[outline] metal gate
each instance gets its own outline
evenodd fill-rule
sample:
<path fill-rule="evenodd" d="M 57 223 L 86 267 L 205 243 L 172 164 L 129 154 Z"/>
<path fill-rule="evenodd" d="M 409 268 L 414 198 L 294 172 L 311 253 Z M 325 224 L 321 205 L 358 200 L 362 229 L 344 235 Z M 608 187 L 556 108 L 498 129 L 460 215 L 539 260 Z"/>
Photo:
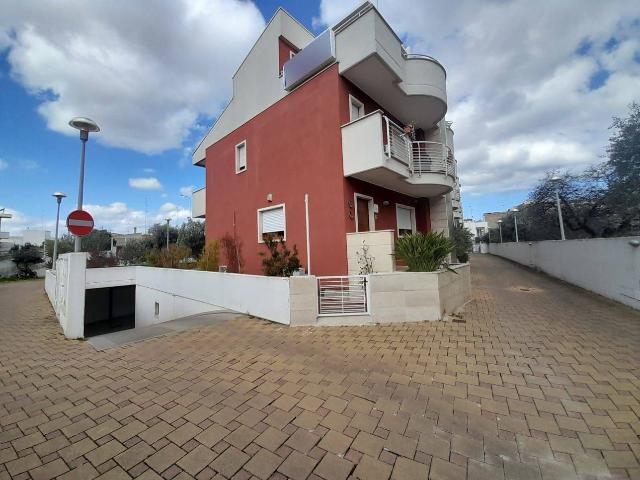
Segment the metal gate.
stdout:
<path fill-rule="evenodd" d="M 368 280 L 366 275 L 353 275 L 349 276 L 333 276 L 317 277 L 318 289 L 318 309 L 319 315 L 346 315 L 367 314 L 369 310 L 368 307 Z"/>

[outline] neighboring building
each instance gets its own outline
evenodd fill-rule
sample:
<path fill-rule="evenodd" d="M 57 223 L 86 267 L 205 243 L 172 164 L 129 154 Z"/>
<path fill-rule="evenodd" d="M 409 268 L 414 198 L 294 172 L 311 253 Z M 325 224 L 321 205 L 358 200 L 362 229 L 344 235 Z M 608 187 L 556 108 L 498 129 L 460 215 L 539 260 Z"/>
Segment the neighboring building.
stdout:
<path fill-rule="evenodd" d="M 125 245 L 131 241 L 135 241 L 144 240 L 150 236 L 142 233 L 137 233 L 137 229 L 134 227 L 134 233 L 127 234 L 123 234 L 111 233 L 111 254 L 117 256 Z"/>
<path fill-rule="evenodd" d="M 498 221 L 503 219 L 507 216 L 508 212 L 490 212 L 488 213 L 484 213 L 483 216 L 484 221 L 488 224 L 489 228 L 494 229 L 498 229 Z"/>
<path fill-rule="evenodd" d="M 485 221 L 478 221 L 471 219 L 464 219 L 464 228 L 471 232 L 473 236 L 473 240 L 475 243 L 476 238 L 480 238 L 484 235 L 489 232 L 489 224 Z"/>
<path fill-rule="evenodd" d="M 22 235 L 9 236 L 2 241 L 8 243 L 11 245 L 17 245 L 21 246 L 27 244 L 38 246 L 42 246 L 46 240 L 52 239 L 51 232 L 46 230 L 28 229 L 22 231 Z"/>
<path fill-rule="evenodd" d="M 447 110 L 446 73 L 441 64 L 429 56 L 407 53 L 401 41 L 371 3 L 366 2 L 334 26 L 316 37 L 281 8 L 277 11 L 233 77 L 233 98 L 194 152 L 193 163 L 206 168 L 206 188 L 193 193 L 193 217 L 206 218 L 207 241 L 231 234 L 241 241 L 245 273 L 261 274 L 261 252 L 265 252 L 264 235 L 270 235 L 285 239 L 290 248 L 296 244 L 302 264 L 315 275 L 343 275 L 349 271 L 348 234 L 352 245 L 362 245 L 362 239 L 371 239 L 362 232 L 388 230 L 391 239 L 408 232 L 449 231 L 454 222 L 456 207 L 460 209 L 451 124 L 444 119 Z M 354 241 L 354 231 L 363 235 Z"/>

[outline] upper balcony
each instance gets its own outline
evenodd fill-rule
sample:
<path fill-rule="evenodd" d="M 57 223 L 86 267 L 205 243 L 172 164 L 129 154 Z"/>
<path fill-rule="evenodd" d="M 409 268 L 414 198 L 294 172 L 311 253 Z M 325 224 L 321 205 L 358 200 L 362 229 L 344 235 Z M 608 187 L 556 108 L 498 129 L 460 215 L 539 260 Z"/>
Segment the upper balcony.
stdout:
<path fill-rule="evenodd" d="M 414 141 L 397 125 L 378 110 L 347 124 L 342 127 L 343 168 L 345 176 L 350 176 L 395 191 L 415 197 L 431 197 L 446 194 L 454 188 L 456 174 L 455 163 L 451 149 L 444 143 L 429 141 Z"/>
<path fill-rule="evenodd" d="M 193 191 L 192 196 L 192 214 L 193 218 L 205 218 L 206 206 L 206 188 L 201 188 L 201 189 Z"/>
<path fill-rule="evenodd" d="M 444 117 L 447 110 L 446 73 L 442 65 L 432 57 L 408 53 L 399 38 L 370 2 L 365 2 L 333 27 L 319 35 L 297 54 L 283 65 L 284 88 L 288 91 L 293 90 L 326 66 L 337 61 L 339 73 L 353 83 L 387 111 L 393 112 L 400 119 L 426 131 L 432 128 Z"/>
<path fill-rule="evenodd" d="M 436 60 L 428 56 L 407 53 L 399 38 L 370 2 L 366 2 L 340 22 L 333 29 L 335 40 L 335 55 L 339 65 L 339 72 L 362 90 L 386 110 L 394 112 L 397 118 L 407 123 L 413 122 L 417 128 L 427 130 L 431 128 L 444 117 L 447 110 L 446 75 L 444 67 Z"/>

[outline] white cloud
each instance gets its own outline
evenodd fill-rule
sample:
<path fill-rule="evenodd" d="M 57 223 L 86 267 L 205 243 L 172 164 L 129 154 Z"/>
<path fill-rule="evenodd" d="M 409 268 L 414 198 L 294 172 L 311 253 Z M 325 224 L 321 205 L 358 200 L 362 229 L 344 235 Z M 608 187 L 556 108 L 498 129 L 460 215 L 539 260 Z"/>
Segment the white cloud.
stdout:
<path fill-rule="evenodd" d="M 2 159 L 0 159 L 0 171 L 5 169 L 8 168 L 9 165 L 8 162 L 7 162 Z"/>
<path fill-rule="evenodd" d="M 131 188 L 142 190 L 162 190 L 162 185 L 157 178 L 153 177 L 149 177 L 147 178 L 129 178 L 128 183 Z"/>
<path fill-rule="evenodd" d="M 18 164 L 22 169 L 29 170 L 35 170 L 40 168 L 40 164 L 36 161 L 32 160 L 20 160 Z"/>
<path fill-rule="evenodd" d="M 464 193 L 478 194 L 531 188 L 547 169 L 581 169 L 590 164 L 600 162 L 610 135 L 608 128 L 614 115 L 625 116 L 629 102 L 638 100 L 640 36 L 638 1 L 622 0 L 608 3 L 605 9 L 598 0 L 569 0 L 552 4 L 517 0 L 494 2 L 459 1 L 414 2 L 407 0 L 379 0 L 379 9 L 412 52 L 429 54 L 440 60 L 447 70 L 448 118 L 454 122 L 456 154 Z M 317 24 L 332 24 L 357 5 L 360 1 L 322 0 Z M 609 77 L 596 89 L 589 88 L 591 80 L 605 69 Z"/>
<path fill-rule="evenodd" d="M 198 118 L 216 116 L 230 95 L 232 74 L 266 23 L 254 3 L 237 0 L 180 0 L 147 4 L 143 2 L 87 2 L 44 0 L 36 8 L 21 0 L 3 1 L 0 22 L 0 52 L 8 49 L 7 59 L 12 77 L 39 99 L 38 111 L 46 120 L 48 128 L 69 135 L 77 133 L 66 124 L 71 117 L 79 115 L 91 117 L 103 130 L 94 136 L 99 143 L 155 154 L 171 148 L 180 148 L 191 131 L 198 128 Z"/>
<path fill-rule="evenodd" d="M 191 196 L 194 190 L 194 186 L 184 186 L 179 189 L 180 195 L 186 196 L 189 197 Z"/>

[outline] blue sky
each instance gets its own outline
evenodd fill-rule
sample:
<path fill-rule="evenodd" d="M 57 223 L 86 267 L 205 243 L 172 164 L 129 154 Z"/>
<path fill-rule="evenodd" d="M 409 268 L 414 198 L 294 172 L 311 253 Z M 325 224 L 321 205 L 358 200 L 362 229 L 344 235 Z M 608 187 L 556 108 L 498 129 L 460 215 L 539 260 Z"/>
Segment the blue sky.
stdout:
<path fill-rule="evenodd" d="M 204 170 L 191 166 L 190 152 L 231 95 L 231 75 L 279 4 L 315 33 L 337 20 L 356 2 L 340 0 L 238 2 L 234 0 L 211 0 L 195 24 L 191 13 L 202 5 L 190 0 L 158 5 L 155 19 L 148 19 L 143 6 L 95 2 L 78 12 L 64 2 L 42 1 L 40 12 L 24 9 L 22 2 L 9 0 L 0 23 L 0 205 L 15 213 L 15 219 L 3 222 L 3 230 L 18 231 L 24 228 L 52 228 L 55 214 L 54 190 L 68 193 L 60 216 L 64 217 L 76 204 L 80 142 L 75 131 L 65 124 L 72 115 L 91 115 L 104 129 L 88 143 L 85 183 L 85 205 L 91 206 L 98 225 L 121 232 L 144 227 L 168 215 L 180 222 L 188 216 L 189 200 L 180 194 L 204 184 Z M 380 10 L 412 51 L 435 55 L 448 69 L 449 119 L 454 120 L 456 150 L 463 187 L 465 217 L 480 217 L 483 212 L 506 209 L 522 201 L 536 180 L 550 169 L 576 170 L 601 160 L 612 115 L 623 115 L 636 94 L 640 78 L 640 22 L 631 2 L 614 2 L 603 12 L 597 2 L 568 1 L 560 8 L 535 7 L 518 0 L 504 2 L 500 13 L 493 2 L 462 1 L 454 10 L 440 2 L 410 3 L 378 0 Z M 106 33 L 98 34 L 79 25 L 78 15 L 92 19 Z M 156 188 L 139 189 L 129 185 L 137 178 Z M 539 45 L 525 40 L 537 37 Z M 136 21 L 136 30 L 126 23 Z M 405 15 L 411 3 L 412 15 Z M 591 20 L 598 11 L 598 23 Z"/>

